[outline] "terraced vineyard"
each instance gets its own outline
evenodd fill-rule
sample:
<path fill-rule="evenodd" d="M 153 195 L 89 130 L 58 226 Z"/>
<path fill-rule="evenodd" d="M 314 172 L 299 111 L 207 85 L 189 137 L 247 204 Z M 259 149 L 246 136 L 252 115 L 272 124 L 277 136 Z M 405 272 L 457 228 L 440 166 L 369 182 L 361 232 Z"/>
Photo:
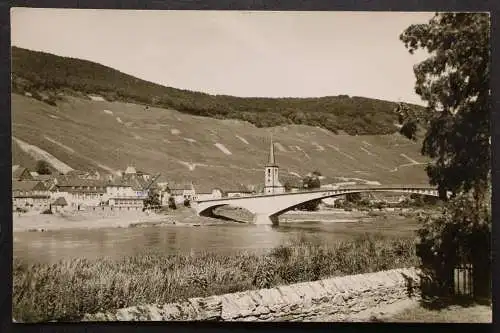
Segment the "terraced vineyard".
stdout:
<path fill-rule="evenodd" d="M 131 103 L 100 101 L 66 95 L 54 106 L 20 94 L 12 94 L 13 163 L 33 167 L 37 159 L 43 158 L 51 160 L 54 167 L 61 166 L 61 162 L 74 169 L 94 169 L 106 172 L 113 172 L 132 164 L 143 171 L 160 172 L 167 179 L 178 182 L 189 181 L 208 186 L 232 187 L 238 184 L 261 184 L 263 176 L 263 167 L 266 163 L 271 133 L 276 144 L 277 160 L 281 168 L 282 178 L 303 176 L 307 172 L 318 170 L 331 181 L 356 181 L 362 183 L 368 181 L 386 184 L 405 183 L 427 183 L 423 163 L 427 161 L 419 154 L 420 144 L 406 139 L 399 134 L 354 136 L 348 135 L 337 135 L 322 128 L 300 125 L 291 125 L 267 128 L 258 128 L 250 123 L 238 120 L 224 120 L 190 115 L 173 110 L 145 106 Z"/>

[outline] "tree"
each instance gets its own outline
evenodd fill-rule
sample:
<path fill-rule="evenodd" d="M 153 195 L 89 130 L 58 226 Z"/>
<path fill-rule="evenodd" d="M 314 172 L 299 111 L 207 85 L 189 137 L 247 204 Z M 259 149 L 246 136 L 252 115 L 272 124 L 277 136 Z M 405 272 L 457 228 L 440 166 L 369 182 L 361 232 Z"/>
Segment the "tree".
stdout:
<path fill-rule="evenodd" d="M 174 210 L 177 209 L 177 204 L 176 206 L 175 200 L 173 196 L 170 196 L 168 200 L 168 206 L 169 208 Z"/>
<path fill-rule="evenodd" d="M 355 193 L 350 193 L 346 194 L 346 202 L 355 203 L 357 203 L 362 200 L 362 196 L 361 193 L 357 192 L 353 192 Z"/>
<path fill-rule="evenodd" d="M 410 25 L 399 37 L 411 54 L 420 49 L 426 50 L 430 56 L 425 60 L 414 67 L 416 78 L 415 92 L 428 104 L 424 114 L 405 114 L 405 126 L 403 134 L 411 138 L 416 130 L 415 121 L 425 125 L 427 131 L 423 142 L 422 153 L 434 159 L 433 163 L 428 165 L 427 171 L 431 184 L 437 185 L 442 198 L 446 196 L 446 191 L 451 191 L 454 195 L 462 191 L 474 190 L 477 196 L 484 194 L 490 173 L 490 118 L 489 114 L 490 98 L 489 82 L 490 78 L 490 31 L 489 13 L 448 13 L 435 15 L 427 24 Z"/>
<path fill-rule="evenodd" d="M 38 174 L 43 175 L 48 175 L 52 174 L 49 163 L 44 160 L 40 160 L 36 162 L 36 165 L 35 169 Z"/>
<path fill-rule="evenodd" d="M 454 268 L 465 263 L 473 264 L 473 289 L 475 297 L 491 297 L 491 204 L 490 200 L 478 201 L 470 194 L 462 194 L 451 200 L 444 213 L 437 216 L 426 216 L 422 218 L 423 225 L 418 231 L 420 240 L 417 246 L 417 254 L 421 259 L 424 272 L 431 278 L 433 286 L 437 288 L 432 292 L 446 295 L 452 293 L 454 282 Z"/>
<path fill-rule="evenodd" d="M 303 178 L 302 183 L 303 189 L 308 190 L 319 189 L 321 185 L 319 177 L 320 174 L 318 170 L 309 175 Z M 306 202 L 302 204 L 297 207 L 300 211 L 301 210 L 313 211 L 318 209 L 318 206 L 321 201 L 322 200 L 314 200 L 312 201 Z"/>
<path fill-rule="evenodd" d="M 161 206 L 160 196 L 158 190 L 156 189 L 150 189 L 148 195 L 149 196 L 145 199 L 144 204 L 145 208 L 157 208 Z"/>
<path fill-rule="evenodd" d="M 292 185 L 290 181 L 286 181 L 283 186 L 284 186 L 285 192 L 290 192 L 292 188 Z"/>
<path fill-rule="evenodd" d="M 421 152 L 435 160 L 426 168 L 431 184 L 437 185 L 441 198 L 445 197 L 447 191 L 452 191 L 452 198 L 441 215 L 425 217 L 419 233 L 420 240 L 416 250 L 424 270 L 431 278 L 438 292 L 451 293 L 454 283 L 454 269 L 461 264 L 472 264 L 473 270 L 474 296 L 491 296 L 491 209 L 490 122 L 489 111 L 490 101 L 489 78 L 490 74 L 489 15 L 484 13 L 452 13 L 448 14 L 437 14 L 426 24 L 411 25 L 399 36 L 411 53 L 419 49 L 425 49 L 430 55 L 426 60 L 414 67 L 416 78 L 416 91 L 428 105 L 424 114 L 412 114 L 404 108 L 400 109 L 404 123 L 421 123 L 427 129 Z M 414 128 L 407 127 L 402 133 L 410 137 Z"/>

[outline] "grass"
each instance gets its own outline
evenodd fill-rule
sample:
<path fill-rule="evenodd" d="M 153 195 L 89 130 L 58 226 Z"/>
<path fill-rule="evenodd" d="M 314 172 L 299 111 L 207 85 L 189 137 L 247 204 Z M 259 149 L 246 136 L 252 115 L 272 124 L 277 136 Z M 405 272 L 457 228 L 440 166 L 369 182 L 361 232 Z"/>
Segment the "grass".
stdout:
<path fill-rule="evenodd" d="M 78 320 L 86 313 L 96 313 L 134 305 L 175 302 L 192 297 L 200 297 L 321 279 L 336 276 L 377 271 L 418 265 L 418 259 L 415 254 L 415 238 L 390 238 L 377 235 L 365 235 L 353 240 L 340 242 L 329 246 L 311 244 L 302 237 L 264 253 L 239 252 L 234 254 L 206 253 L 181 254 L 168 256 L 156 255 L 146 255 L 124 258 L 120 260 L 102 259 L 93 261 L 82 259 L 60 262 L 56 264 L 39 264 L 29 265 L 15 258 L 13 268 L 13 317 L 22 322 L 35 322 L 55 320 L 62 321 Z"/>

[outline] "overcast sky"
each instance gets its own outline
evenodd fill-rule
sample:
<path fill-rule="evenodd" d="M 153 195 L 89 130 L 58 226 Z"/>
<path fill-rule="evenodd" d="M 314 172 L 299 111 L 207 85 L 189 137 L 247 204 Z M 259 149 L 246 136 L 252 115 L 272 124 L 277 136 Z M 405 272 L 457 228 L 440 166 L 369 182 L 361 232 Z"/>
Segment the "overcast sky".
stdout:
<path fill-rule="evenodd" d="M 238 96 L 293 97 L 329 96 L 343 94 L 423 104 L 414 91 L 413 65 L 425 58 L 425 54 L 410 55 L 399 38 L 400 33 L 411 24 L 428 22 L 434 13 L 348 12 L 261 12 L 211 11 L 139 11 L 13 8 L 11 12 L 12 44 L 20 47 L 94 61 L 146 80 L 177 88 L 187 89 L 216 94 L 225 94 Z"/>

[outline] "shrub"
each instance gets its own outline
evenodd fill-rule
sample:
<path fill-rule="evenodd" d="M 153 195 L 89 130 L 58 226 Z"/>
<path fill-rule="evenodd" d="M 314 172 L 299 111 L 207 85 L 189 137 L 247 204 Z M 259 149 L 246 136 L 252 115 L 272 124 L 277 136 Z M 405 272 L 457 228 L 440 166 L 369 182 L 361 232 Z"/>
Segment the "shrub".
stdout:
<path fill-rule="evenodd" d="M 45 210 L 40 213 L 42 214 L 53 214 L 52 210 L 50 209 L 45 209 Z"/>
<path fill-rule="evenodd" d="M 35 169 L 38 174 L 43 175 L 47 175 L 52 173 L 51 168 L 50 170 L 50 165 L 47 161 L 43 160 L 39 160 L 36 162 L 36 166 Z"/>
<path fill-rule="evenodd" d="M 432 286 L 432 292 L 441 295 L 452 295 L 454 284 L 454 268 L 463 264 L 473 264 L 473 285 L 475 297 L 489 297 L 491 292 L 491 208 L 489 200 L 477 200 L 470 194 L 464 194 L 457 197 L 449 202 L 440 215 L 421 216 L 422 227 L 417 231 L 420 239 L 417 245 L 417 255 L 421 258 L 423 271 L 429 276 Z"/>
<path fill-rule="evenodd" d="M 175 200 L 171 195 L 168 200 L 168 207 L 171 209 L 175 209 L 173 210 L 177 209 L 176 202 L 175 204 Z"/>

